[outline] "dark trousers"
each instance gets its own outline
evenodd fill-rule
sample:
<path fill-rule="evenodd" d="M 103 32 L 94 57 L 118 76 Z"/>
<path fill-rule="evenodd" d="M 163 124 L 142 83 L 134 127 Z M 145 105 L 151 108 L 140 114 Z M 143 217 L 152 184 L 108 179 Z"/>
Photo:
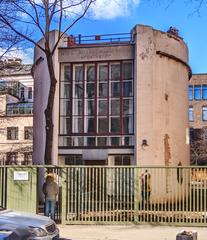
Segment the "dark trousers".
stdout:
<path fill-rule="evenodd" d="M 150 209 L 150 191 L 142 191 L 142 209 Z M 146 202 L 146 206 L 145 204 Z"/>

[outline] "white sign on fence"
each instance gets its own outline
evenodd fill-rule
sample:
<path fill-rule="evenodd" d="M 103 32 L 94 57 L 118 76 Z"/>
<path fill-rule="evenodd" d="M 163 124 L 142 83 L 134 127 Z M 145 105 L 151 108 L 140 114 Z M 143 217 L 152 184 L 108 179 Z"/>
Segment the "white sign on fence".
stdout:
<path fill-rule="evenodd" d="M 29 176 L 28 171 L 14 171 L 14 180 L 25 181 L 29 180 Z"/>

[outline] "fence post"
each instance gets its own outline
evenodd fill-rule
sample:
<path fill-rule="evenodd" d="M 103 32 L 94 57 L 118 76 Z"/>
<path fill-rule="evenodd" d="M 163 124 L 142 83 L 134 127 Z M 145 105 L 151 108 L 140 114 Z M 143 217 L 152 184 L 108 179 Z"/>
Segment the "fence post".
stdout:
<path fill-rule="evenodd" d="M 138 207 L 139 193 L 139 172 L 137 167 L 135 167 L 134 170 L 134 221 L 137 225 L 139 221 L 138 218 L 138 209 L 139 211 Z"/>
<path fill-rule="evenodd" d="M 62 224 L 66 224 L 67 217 L 66 204 L 68 204 L 67 193 L 66 195 L 67 187 L 67 169 L 65 166 L 62 170 L 62 177 L 61 181 L 62 191 L 62 202 L 61 211 L 62 209 L 61 216 L 61 222 Z"/>

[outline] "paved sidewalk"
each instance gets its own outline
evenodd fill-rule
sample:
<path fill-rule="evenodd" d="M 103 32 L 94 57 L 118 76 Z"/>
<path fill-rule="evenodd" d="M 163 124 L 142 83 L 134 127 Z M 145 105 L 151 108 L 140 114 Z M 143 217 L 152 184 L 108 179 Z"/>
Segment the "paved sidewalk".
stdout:
<path fill-rule="evenodd" d="M 198 235 L 197 240 L 207 240 L 207 228 L 203 227 L 172 227 L 164 226 L 142 225 L 101 225 L 59 225 L 60 233 L 61 238 L 71 240 L 176 240 L 176 235 L 183 230 L 190 231 L 197 231 Z"/>

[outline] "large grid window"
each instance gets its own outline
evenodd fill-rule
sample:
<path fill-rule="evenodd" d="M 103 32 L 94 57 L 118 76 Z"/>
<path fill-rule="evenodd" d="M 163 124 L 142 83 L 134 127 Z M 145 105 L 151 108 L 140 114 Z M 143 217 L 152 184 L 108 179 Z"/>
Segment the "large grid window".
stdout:
<path fill-rule="evenodd" d="M 60 88 L 60 126 L 59 130 L 60 138 L 60 146 L 83 146 L 87 147 L 116 146 L 132 146 L 133 144 L 134 125 L 133 106 L 134 99 L 133 96 L 133 61 L 115 61 L 113 62 L 106 62 L 67 64 L 62 65 L 62 70 Z"/>

